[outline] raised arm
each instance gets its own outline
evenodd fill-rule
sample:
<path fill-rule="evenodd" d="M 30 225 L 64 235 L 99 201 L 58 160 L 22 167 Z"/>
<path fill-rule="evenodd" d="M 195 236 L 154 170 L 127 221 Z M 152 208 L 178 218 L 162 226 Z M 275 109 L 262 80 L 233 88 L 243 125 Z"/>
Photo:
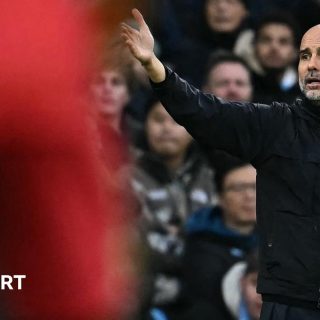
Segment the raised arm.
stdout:
<path fill-rule="evenodd" d="M 164 67 L 160 60 L 155 56 L 154 51 L 154 40 L 148 26 L 144 20 L 143 16 L 137 9 L 133 9 L 132 13 L 139 26 L 139 30 L 137 30 L 128 25 L 124 23 L 122 25 L 122 36 L 131 52 L 136 59 L 139 60 L 144 67 L 149 77 L 153 82 L 158 83 L 164 81 L 166 76 Z"/>
<path fill-rule="evenodd" d="M 251 103 L 228 102 L 213 95 L 205 94 L 182 79 L 168 68 L 164 66 L 154 54 L 154 39 L 141 14 L 137 9 L 133 9 L 132 13 L 139 26 L 138 30 L 122 23 L 122 36 L 134 57 L 139 60 L 144 67 L 161 102 L 176 122 L 185 127 L 194 138 L 201 144 L 214 149 L 220 149 L 248 161 L 253 161 L 263 154 L 263 150 L 269 150 L 271 145 L 284 125 L 284 119 L 288 113 L 289 108 L 284 108 L 277 104 L 270 106 L 261 106 Z"/>

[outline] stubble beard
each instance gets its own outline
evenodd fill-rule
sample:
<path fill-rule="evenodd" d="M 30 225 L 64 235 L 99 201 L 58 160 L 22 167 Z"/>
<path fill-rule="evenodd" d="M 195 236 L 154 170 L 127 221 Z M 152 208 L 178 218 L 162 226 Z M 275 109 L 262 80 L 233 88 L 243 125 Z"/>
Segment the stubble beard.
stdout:
<path fill-rule="evenodd" d="M 305 82 L 299 79 L 299 83 L 300 89 L 304 96 L 314 105 L 320 106 L 320 89 L 318 90 L 307 90 L 306 87 Z"/>

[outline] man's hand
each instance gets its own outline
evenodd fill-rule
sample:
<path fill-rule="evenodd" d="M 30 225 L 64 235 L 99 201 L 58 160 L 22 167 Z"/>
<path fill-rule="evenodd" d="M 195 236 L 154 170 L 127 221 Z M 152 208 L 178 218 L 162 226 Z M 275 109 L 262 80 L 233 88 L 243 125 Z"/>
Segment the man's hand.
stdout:
<path fill-rule="evenodd" d="M 154 40 L 148 26 L 144 20 L 143 16 L 137 9 L 133 9 L 132 13 L 139 26 L 139 30 L 137 30 L 124 23 L 121 25 L 122 29 L 122 35 L 127 45 L 134 57 L 140 61 L 142 65 L 150 64 L 153 54 L 154 44 Z"/>
<path fill-rule="evenodd" d="M 124 23 L 121 24 L 122 31 L 121 35 L 129 49 L 135 58 L 139 60 L 146 70 L 151 80 L 155 82 L 162 82 L 165 78 L 165 70 L 163 65 L 157 58 L 154 53 L 154 39 L 141 13 L 137 9 L 133 9 L 132 12 L 133 16 L 138 24 L 140 30 L 137 30 L 128 25 Z"/>

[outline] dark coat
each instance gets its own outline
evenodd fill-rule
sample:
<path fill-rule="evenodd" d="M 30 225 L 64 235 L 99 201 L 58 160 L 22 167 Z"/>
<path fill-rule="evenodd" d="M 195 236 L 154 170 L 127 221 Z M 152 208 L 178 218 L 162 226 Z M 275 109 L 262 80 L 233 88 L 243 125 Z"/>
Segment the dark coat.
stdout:
<path fill-rule="evenodd" d="M 190 295 L 190 299 L 193 305 L 192 308 L 199 310 L 207 304 L 207 310 L 211 305 L 212 315 L 216 319 L 231 319 L 224 304 L 221 293 L 221 282 L 224 275 L 229 268 L 236 263 L 245 259 L 246 255 L 257 247 L 257 235 L 255 231 L 248 235 L 242 235 L 235 231 L 228 229 L 223 223 L 221 207 L 215 207 L 213 208 L 204 208 L 194 213 L 187 222 L 186 229 L 186 245 L 183 263 L 184 273 L 186 288 Z"/>
<path fill-rule="evenodd" d="M 211 95 L 202 93 L 167 69 L 166 81 L 153 85 L 163 104 L 178 123 L 186 127 L 193 137 L 208 148 L 221 149 L 252 163 L 257 168 L 257 221 L 260 234 L 260 268 L 258 282 L 258 292 L 262 294 L 264 300 L 305 307 L 316 308 L 320 299 L 320 146 L 320 112 L 306 100 L 300 99 L 291 105 L 276 102 L 269 105 L 249 103 L 231 103 Z"/>

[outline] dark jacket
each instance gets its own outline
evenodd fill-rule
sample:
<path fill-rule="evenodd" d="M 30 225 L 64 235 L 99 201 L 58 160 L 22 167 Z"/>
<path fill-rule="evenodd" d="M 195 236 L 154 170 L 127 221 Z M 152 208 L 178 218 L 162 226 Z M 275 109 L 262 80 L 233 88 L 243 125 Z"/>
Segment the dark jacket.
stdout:
<path fill-rule="evenodd" d="M 262 293 L 264 301 L 272 301 L 297 306 L 315 308 L 320 307 L 320 167 L 320 112 L 305 99 L 299 99 L 292 105 L 274 102 L 270 105 L 247 103 L 230 103 L 211 95 L 201 93 L 167 69 L 166 81 L 153 85 L 163 104 L 176 121 L 187 128 L 194 138 L 209 148 L 221 149 L 252 163 L 257 168 L 257 221 L 260 234 L 260 268 L 258 282 L 258 292 Z"/>
<path fill-rule="evenodd" d="M 231 319 L 223 302 L 221 291 L 221 282 L 224 275 L 231 266 L 240 261 L 243 261 L 248 253 L 257 247 L 257 235 L 255 231 L 248 235 L 243 235 L 226 227 L 223 221 L 221 208 L 219 206 L 202 209 L 194 213 L 188 220 L 186 226 L 186 245 L 184 257 L 184 273 L 186 284 L 186 288 L 192 295 L 193 308 L 201 303 L 202 307 L 206 303 L 212 307 L 212 316 L 215 319 Z"/>

